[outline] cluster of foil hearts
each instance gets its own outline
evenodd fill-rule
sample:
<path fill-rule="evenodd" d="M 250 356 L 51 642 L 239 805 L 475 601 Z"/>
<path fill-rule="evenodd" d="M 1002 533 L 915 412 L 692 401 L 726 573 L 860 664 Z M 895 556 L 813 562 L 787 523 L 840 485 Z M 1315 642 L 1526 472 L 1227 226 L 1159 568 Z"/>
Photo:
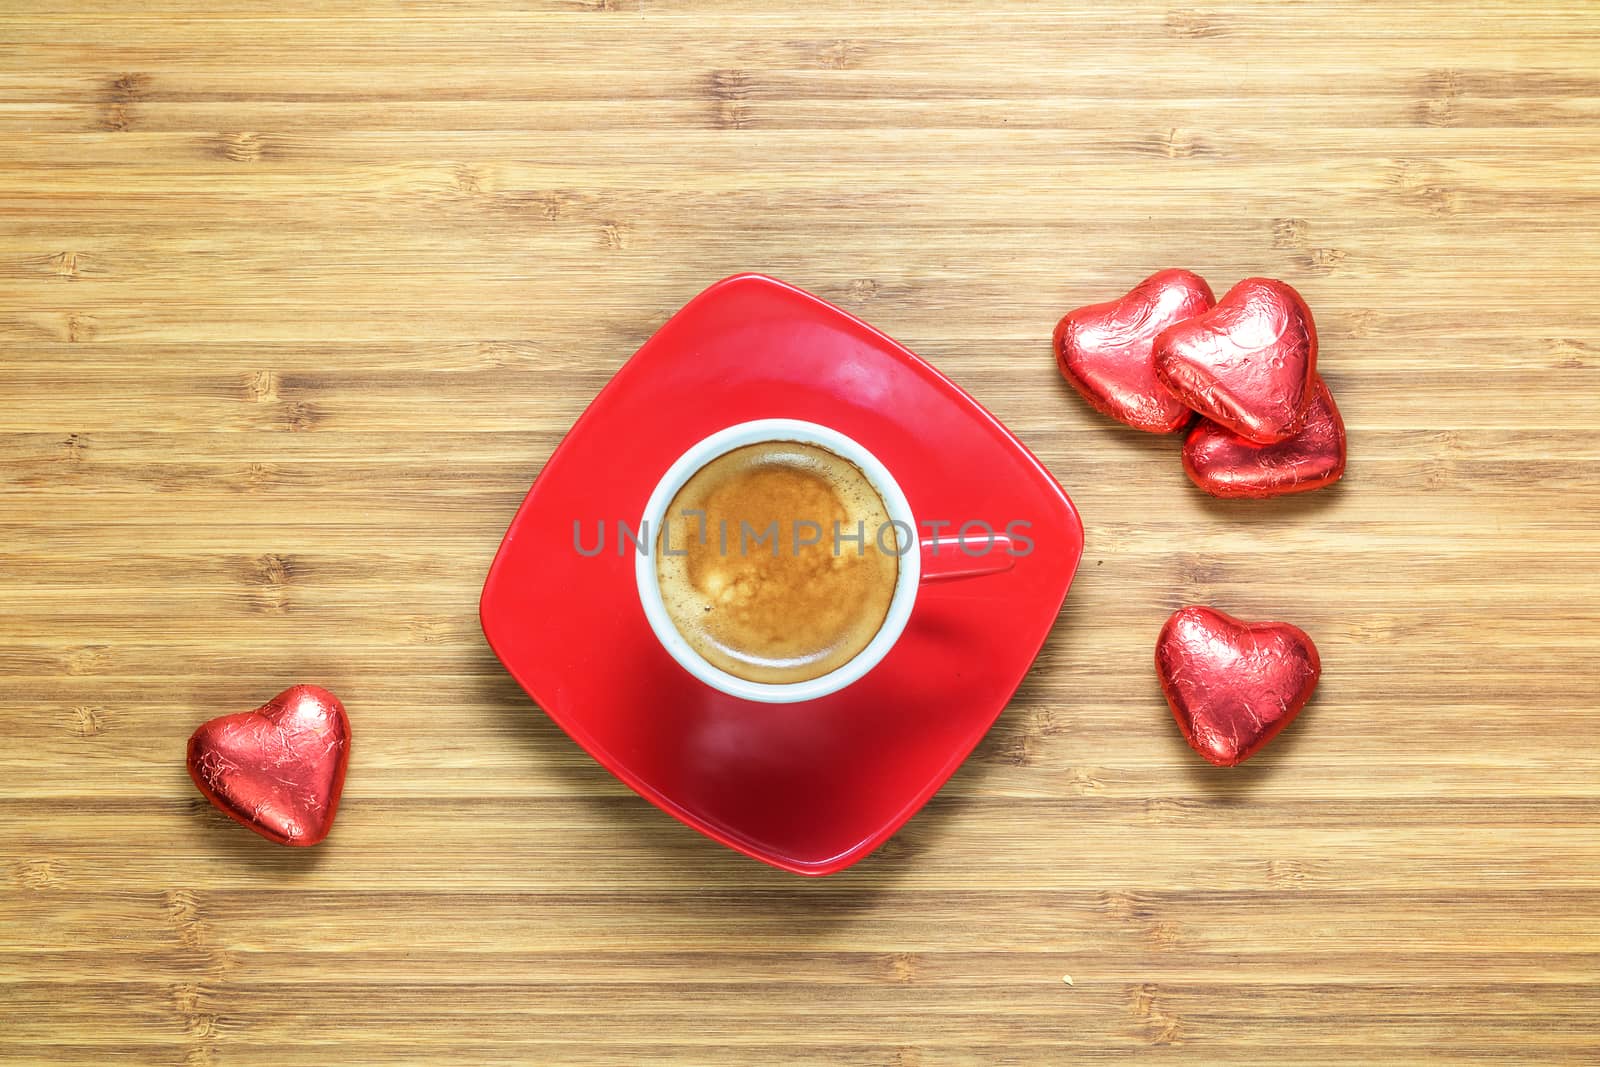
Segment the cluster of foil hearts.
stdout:
<path fill-rule="evenodd" d="M 1343 422 L 1327 385 L 1317 373 L 1318 342 L 1313 316 L 1298 292 L 1279 280 L 1247 277 L 1217 301 L 1205 280 L 1189 270 L 1157 271 L 1119 299 L 1078 308 L 1059 320 L 1052 341 L 1062 375 L 1097 411 L 1146 433 L 1172 433 L 1190 426 L 1182 451 L 1183 468 L 1195 485 L 1213 496 L 1262 498 L 1323 488 L 1341 478 L 1348 449 Z M 1315 645 L 1301 629 L 1282 622 L 1247 623 L 1209 607 L 1185 607 L 1170 617 L 1156 641 L 1155 662 L 1164 695 L 1185 740 L 1203 759 L 1230 767 L 1254 755 L 1296 717 L 1314 691 L 1322 669 Z"/>
<path fill-rule="evenodd" d="M 1155 272 L 1119 299 L 1078 308 L 1061 319 L 1054 333 L 1055 356 L 1064 378 L 1097 410 L 1136 429 L 1168 434 L 1192 425 L 1182 449 L 1183 467 L 1196 485 L 1213 496 L 1262 498 L 1317 489 L 1336 482 L 1344 472 L 1347 448 L 1344 426 L 1332 396 L 1317 370 L 1318 341 L 1312 312 L 1291 285 L 1270 278 L 1246 278 L 1217 300 L 1203 277 L 1184 269 Z"/>

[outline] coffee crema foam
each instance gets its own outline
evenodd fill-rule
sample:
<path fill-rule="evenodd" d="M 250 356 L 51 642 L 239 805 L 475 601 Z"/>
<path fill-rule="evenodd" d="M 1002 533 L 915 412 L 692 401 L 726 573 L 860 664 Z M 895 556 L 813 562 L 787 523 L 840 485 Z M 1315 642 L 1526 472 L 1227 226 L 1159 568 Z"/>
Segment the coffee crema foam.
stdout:
<path fill-rule="evenodd" d="M 879 546 L 878 535 L 889 522 L 888 510 L 864 473 L 849 461 L 820 446 L 794 441 L 770 441 L 743 446 L 710 461 L 689 478 L 668 506 L 655 546 L 656 576 L 668 617 L 693 650 L 719 669 L 750 682 L 781 684 L 812 680 L 846 664 L 869 644 L 885 621 L 898 578 L 898 555 Z M 892 526 L 883 532 L 882 547 L 895 548 L 897 533 Z M 862 545 L 853 539 L 864 529 Z"/>

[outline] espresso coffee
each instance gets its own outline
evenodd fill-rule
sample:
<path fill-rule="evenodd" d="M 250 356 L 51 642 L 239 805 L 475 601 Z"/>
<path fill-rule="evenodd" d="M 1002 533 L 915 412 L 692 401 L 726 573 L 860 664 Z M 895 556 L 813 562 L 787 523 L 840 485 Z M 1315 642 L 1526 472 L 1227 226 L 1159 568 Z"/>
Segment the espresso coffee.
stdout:
<path fill-rule="evenodd" d="M 869 644 L 886 618 L 897 582 L 899 533 L 889 522 L 888 509 L 864 473 L 849 461 L 818 445 L 792 441 L 768 441 L 745 446 L 713 459 L 691 476 L 670 502 L 655 542 L 656 576 L 668 617 L 691 648 L 715 667 L 749 682 L 784 684 L 811 680 L 846 664 Z"/>

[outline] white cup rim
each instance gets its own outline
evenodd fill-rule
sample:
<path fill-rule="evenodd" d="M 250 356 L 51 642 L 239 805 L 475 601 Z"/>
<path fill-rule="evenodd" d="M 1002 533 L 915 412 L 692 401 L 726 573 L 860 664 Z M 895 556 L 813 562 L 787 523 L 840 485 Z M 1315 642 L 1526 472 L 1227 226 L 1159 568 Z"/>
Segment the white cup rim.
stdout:
<path fill-rule="evenodd" d="M 914 516 L 907 499 L 885 465 L 874 454 L 842 432 L 820 424 L 796 419 L 774 418 L 741 422 L 717 431 L 691 446 L 668 467 L 648 499 L 639 529 L 649 548 L 636 554 L 636 587 L 647 620 L 659 643 L 688 672 L 706 685 L 732 696 L 761 703 L 795 703 L 822 698 L 853 684 L 874 668 L 897 642 L 910 617 L 920 582 L 921 555 Z M 740 678 L 713 665 L 691 647 L 668 615 L 656 577 L 656 540 L 667 507 L 688 479 L 711 460 L 741 447 L 768 441 L 794 441 L 821 446 L 854 464 L 866 476 L 883 501 L 891 522 L 903 523 L 911 541 L 899 554 L 896 583 L 884 622 L 870 642 L 848 662 L 817 678 L 791 683 L 759 683 Z"/>

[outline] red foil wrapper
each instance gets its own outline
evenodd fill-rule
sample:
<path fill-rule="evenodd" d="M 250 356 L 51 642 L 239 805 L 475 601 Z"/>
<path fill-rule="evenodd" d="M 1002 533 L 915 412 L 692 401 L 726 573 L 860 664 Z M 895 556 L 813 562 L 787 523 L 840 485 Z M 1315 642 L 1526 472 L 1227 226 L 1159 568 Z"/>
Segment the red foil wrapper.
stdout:
<path fill-rule="evenodd" d="M 1194 484 L 1213 496 L 1225 498 L 1262 498 L 1314 490 L 1334 483 L 1345 473 L 1347 442 L 1343 421 L 1325 382 L 1319 376 L 1314 380 L 1311 404 L 1304 427 L 1295 435 L 1277 444 L 1259 445 L 1209 420 L 1201 420 L 1188 435 L 1182 451 L 1183 466 Z"/>
<path fill-rule="evenodd" d="M 1157 673 L 1173 715 L 1188 744 L 1207 761 L 1220 766 L 1234 766 L 1254 755 L 1297 716 L 1315 690 L 1321 671 L 1320 658 L 1308 634 L 1284 622 L 1247 623 L 1208 607 L 1185 607 L 1171 616 L 1158 637 L 1155 653 Z"/>
<path fill-rule="evenodd" d="M 1165 433 L 1181 429 L 1192 419 L 1192 412 L 1157 379 L 1152 349 L 1155 337 L 1169 326 L 1208 310 L 1214 303 L 1213 293 L 1202 277 L 1183 269 L 1166 269 L 1151 275 L 1119 299 L 1074 309 L 1059 321 L 1053 337 L 1055 355 L 1062 375 L 1098 412 L 1146 432 Z"/>
<path fill-rule="evenodd" d="M 189 740 L 187 763 L 191 778 L 209 801 L 226 815 L 272 841 L 289 846 L 312 846 L 325 838 L 335 818 L 349 758 L 350 728 L 346 712 L 336 696 L 315 686 L 297 684 L 254 711 L 216 718 L 202 725 Z"/>
<path fill-rule="evenodd" d="M 1205 417 L 1258 444 L 1272 444 L 1290 437 L 1302 428 L 1310 405 L 1318 342 L 1311 312 L 1296 290 L 1281 281 L 1251 277 L 1236 284 L 1210 311 L 1167 328 L 1154 341 L 1154 358 L 1158 379 L 1185 404 Z"/>

